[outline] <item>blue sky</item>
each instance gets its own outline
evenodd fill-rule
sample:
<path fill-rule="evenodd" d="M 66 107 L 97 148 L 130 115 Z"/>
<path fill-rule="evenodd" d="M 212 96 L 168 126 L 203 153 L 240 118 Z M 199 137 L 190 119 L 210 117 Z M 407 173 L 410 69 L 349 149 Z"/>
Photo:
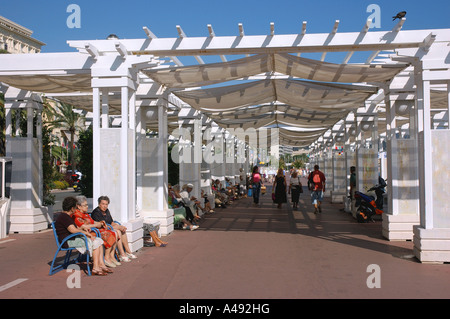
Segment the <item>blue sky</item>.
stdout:
<path fill-rule="evenodd" d="M 207 23 L 212 25 L 217 36 L 238 35 L 238 23 L 243 23 L 246 35 L 261 35 L 270 33 L 270 22 L 275 22 L 275 34 L 292 34 L 301 32 L 302 21 L 307 21 L 307 33 L 330 32 L 336 20 L 340 20 L 338 32 L 359 32 L 371 13 L 366 11 L 370 4 L 377 4 L 381 10 L 381 28 L 372 30 L 390 30 L 395 24 L 391 17 L 400 11 L 407 10 L 407 17 L 403 30 L 418 29 L 450 28 L 450 1 L 422 0 L 397 1 L 373 0 L 344 0 L 338 1 L 310 0 L 306 1 L 296 0 L 200 0 L 142 1 L 132 0 L 124 1 L 90 0 L 17 0 L 11 1 L 1 0 L 0 15 L 18 23 L 34 31 L 32 36 L 46 43 L 41 52 L 53 52 L 74 51 L 67 45 L 66 40 L 105 39 L 110 33 L 115 33 L 121 38 L 142 38 L 146 36 L 141 27 L 146 26 L 158 37 L 178 37 L 176 25 L 180 25 L 188 36 L 208 36 Z M 69 14 L 66 8 L 71 4 L 77 4 L 81 10 L 81 28 L 69 28 L 66 23 Z"/>

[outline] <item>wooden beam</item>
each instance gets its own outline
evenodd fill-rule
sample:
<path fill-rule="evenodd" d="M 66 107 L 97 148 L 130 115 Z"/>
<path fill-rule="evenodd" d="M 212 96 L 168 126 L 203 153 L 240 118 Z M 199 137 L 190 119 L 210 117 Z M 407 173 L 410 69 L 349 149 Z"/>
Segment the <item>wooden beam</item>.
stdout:
<path fill-rule="evenodd" d="M 373 51 L 366 61 L 365 60 L 365 64 L 370 64 L 376 57 L 381 51 L 382 50 L 376 50 L 378 51 Z"/>
<path fill-rule="evenodd" d="M 325 41 L 324 45 L 325 45 L 330 42 L 333 37 L 334 37 L 337 32 L 338 26 L 340 21 L 336 19 L 332 30 L 329 35 Z M 324 53 L 323 51 L 320 61 L 324 61 L 327 53 L 327 51 L 325 51 Z"/>
<path fill-rule="evenodd" d="M 301 34 L 303 37 L 306 33 L 306 31 L 307 21 L 303 21 L 302 25 L 302 29 Z"/>
<path fill-rule="evenodd" d="M 117 51 L 123 58 L 127 56 L 128 55 L 126 47 L 121 43 L 120 42 L 116 42 L 115 45 L 115 47 Z"/>
<path fill-rule="evenodd" d="M 239 33 L 239 34 L 242 38 L 245 34 L 244 33 L 243 25 L 242 23 L 238 23 Z"/>
<path fill-rule="evenodd" d="M 337 33 L 338 26 L 340 22 L 339 20 L 335 20 L 335 25 L 334 23 L 333 30 L 332 29 L 331 34 L 333 34 L 333 35 Z"/>
<path fill-rule="evenodd" d="M 144 25 L 143 29 L 147 36 L 147 38 L 152 39 L 156 39 L 157 37 L 145 26 Z"/>
<path fill-rule="evenodd" d="M 89 43 L 85 45 L 85 49 L 91 56 L 92 57 L 95 59 L 96 58 L 100 55 L 96 47 L 93 45 Z"/>
<path fill-rule="evenodd" d="M 147 28 L 149 27 L 144 26 L 143 29 L 146 34 L 148 39 L 157 39 L 157 36 L 152 32 Z M 183 66 L 183 63 L 175 56 L 170 56 L 170 58 L 175 64 L 179 66 Z"/>
<path fill-rule="evenodd" d="M 182 29 L 180 25 L 176 25 L 177 30 L 180 38 L 185 38 L 186 36 L 186 35 Z"/>
<path fill-rule="evenodd" d="M 214 31 L 211 24 L 208 24 L 207 26 L 210 36 L 210 37 L 214 37 L 215 35 Z"/>
<path fill-rule="evenodd" d="M 306 33 L 306 31 L 307 21 L 303 21 L 302 26 L 302 30 L 300 34 L 301 37 L 303 38 L 303 37 Z M 298 54 L 297 52 L 297 56 L 300 57 L 301 53 L 300 51 Z"/>
<path fill-rule="evenodd" d="M 420 46 L 424 51 L 428 52 L 429 50 L 429 49 L 434 42 L 436 38 L 436 35 L 431 33 L 424 39 L 424 40 L 421 46 Z"/>
<path fill-rule="evenodd" d="M 354 44 L 358 44 L 368 31 L 370 26 L 372 22 L 372 19 L 370 18 L 368 19 L 367 19 L 365 24 L 362 29 L 358 38 L 356 39 L 357 43 Z M 351 52 L 348 52 L 342 63 L 343 64 L 347 64 L 351 57 L 354 53 L 354 51 L 349 51 Z"/>
<path fill-rule="evenodd" d="M 380 51 L 407 48 L 417 48 L 423 45 L 424 39 L 434 30 L 403 30 L 394 35 L 389 31 L 382 31 L 368 32 L 358 45 L 354 44 L 360 34 L 359 32 L 337 33 L 326 42 L 330 34 L 305 34 L 299 42 L 300 34 L 288 34 L 274 35 L 269 43 L 267 43 L 267 35 L 245 36 L 217 36 L 213 38 L 207 37 L 186 37 L 181 41 L 177 38 L 159 38 L 148 41 L 148 39 L 124 39 L 118 40 L 125 45 L 128 51 L 137 54 L 151 54 L 157 56 L 180 56 L 234 54 L 261 54 L 311 52 L 334 52 L 357 51 Z M 68 41 L 69 45 L 85 52 L 85 44 L 90 43 L 96 46 L 99 52 L 115 52 L 114 41 L 106 40 L 77 40 Z M 450 41 L 450 29 L 436 30 L 437 41 Z"/>
<path fill-rule="evenodd" d="M 392 32 L 399 32 L 401 29 L 403 25 L 406 20 L 406 18 L 401 18 L 403 19 L 400 19 L 396 25 L 392 30 Z"/>
<path fill-rule="evenodd" d="M 210 37 L 211 38 L 215 37 L 215 33 L 211 24 L 208 24 L 207 26 Z M 227 60 L 225 56 L 226 55 L 220 55 L 220 57 L 222 61 L 223 62 L 227 62 Z"/>
<path fill-rule="evenodd" d="M 177 30 L 180 38 L 183 39 L 187 37 L 185 33 L 182 29 L 180 25 L 176 25 Z M 200 65 L 201 64 L 205 64 L 205 63 L 202 58 L 198 55 L 194 55 L 194 57 Z"/>

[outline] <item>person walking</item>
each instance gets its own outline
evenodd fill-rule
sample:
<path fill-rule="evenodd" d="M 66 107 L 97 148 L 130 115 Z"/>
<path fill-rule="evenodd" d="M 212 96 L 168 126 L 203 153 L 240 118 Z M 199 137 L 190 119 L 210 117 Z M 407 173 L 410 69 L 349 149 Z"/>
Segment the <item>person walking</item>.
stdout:
<path fill-rule="evenodd" d="M 286 179 L 284 175 L 283 170 L 282 168 L 279 168 L 272 188 L 275 195 L 275 200 L 274 202 L 278 204 L 277 208 L 281 208 L 282 207 L 282 203 L 286 203 L 287 201 L 287 197 L 286 192 L 287 186 Z"/>
<path fill-rule="evenodd" d="M 262 184 L 263 186 L 261 175 L 259 172 L 259 168 L 255 165 L 252 171 L 251 183 L 252 189 L 252 193 L 254 204 L 255 206 L 259 205 L 259 200 L 261 188 Z"/>
<path fill-rule="evenodd" d="M 311 202 L 315 208 L 314 214 L 321 213 L 322 211 L 321 207 L 321 203 L 323 200 L 323 193 L 325 190 L 325 185 L 326 179 L 324 174 L 319 169 L 319 165 L 314 165 L 314 171 L 309 174 L 308 179 L 308 186 L 311 192 Z"/>
<path fill-rule="evenodd" d="M 289 189 L 288 193 L 291 194 L 291 198 L 293 205 L 293 209 L 298 209 L 298 205 L 300 194 L 301 193 L 303 192 L 302 187 L 301 180 L 300 182 L 300 177 L 297 170 L 294 170 L 291 175 L 290 178 L 290 182 Z"/>

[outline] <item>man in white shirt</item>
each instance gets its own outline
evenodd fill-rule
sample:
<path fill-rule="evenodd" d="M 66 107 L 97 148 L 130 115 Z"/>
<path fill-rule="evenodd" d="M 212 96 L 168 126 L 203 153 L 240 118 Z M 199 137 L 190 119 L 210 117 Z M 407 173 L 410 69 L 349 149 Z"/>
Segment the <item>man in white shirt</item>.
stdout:
<path fill-rule="evenodd" d="M 186 216 L 188 220 L 192 222 L 196 219 L 200 219 L 200 217 L 197 213 L 197 210 L 195 206 L 196 204 L 200 204 L 196 197 L 190 195 L 190 193 L 193 189 L 194 188 L 193 184 L 188 183 L 190 184 L 183 185 L 183 188 L 180 194 L 182 200 L 186 209 Z"/>

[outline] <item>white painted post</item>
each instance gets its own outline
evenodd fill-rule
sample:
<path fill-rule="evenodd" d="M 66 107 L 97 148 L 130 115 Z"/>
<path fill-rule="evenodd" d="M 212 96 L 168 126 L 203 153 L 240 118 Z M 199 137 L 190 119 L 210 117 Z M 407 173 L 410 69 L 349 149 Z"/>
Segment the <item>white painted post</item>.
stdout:
<path fill-rule="evenodd" d="M 128 147 L 127 151 L 128 155 L 128 177 L 127 181 L 128 187 L 128 216 L 127 220 L 134 220 L 136 217 L 136 176 L 137 171 L 136 168 L 136 116 L 136 91 L 132 89 L 129 104 L 129 126 L 127 134 L 127 141 Z"/>
<path fill-rule="evenodd" d="M 397 115 L 403 115 L 407 114 L 414 104 L 413 100 L 405 100 L 401 99 L 396 95 L 391 94 L 388 86 L 385 87 L 386 126 L 387 166 L 388 166 L 387 187 L 388 204 L 383 215 L 382 232 L 383 236 L 389 240 L 413 240 L 413 226 L 419 224 L 419 201 L 418 184 L 417 135 L 410 130 L 409 138 L 405 138 L 402 134 L 397 137 Z M 415 122 L 414 116 L 411 116 L 410 122 Z M 410 127 L 415 127 L 414 123 Z M 414 96 L 413 91 L 410 95 Z"/>
<path fill-rule="evenodd" d="M 109 104 L 108 89 L 106 88 L 102 88 L 101 93 L 101 113 L 100 118 L 101 116 L 101 127 L 104 128 L 108 128 L 109 126 Z"/>
<path fill-rule="evenodd" d="M 420 225 L 414 226 L 414 254 L 421 262 L 428 263 L 441 263 L 450 261 L 450 236 L 449 225 L 447 216 L 448 208 L 448 198 L 441 196 L 448 193 L 448 185 L 446 175 L 448 175 L 448 150 L 449 130 L 431 130 L 431 84 L 429 80 L 424 80 L 424 75 L 422 67 L 422 62 L 416 62 L 414 66 L 417 91 L 417 108 L 416 113 L 418 116 L 417 127 L 419 139 L 419 177 L 420 207 Z"/>
<path fill-rule="evenodd" d="M 158 161 L 159 186 L 158 195 L 160 199 L 159 204 L 159 210 L 167 211 L 168 207 L 168 152 L 167 148 L 168 138 L 167 113 L 168 93 L 164 91 L 163 98 L 159 100 L 158 107 L 158 154 L 160 154 Z"/>
<path fill-rule="evenodd" d="M 126 86 L 121 86 L 121 122 L 120 139 L 120 156 L 119 154 L 120 162 L 120 186 L 121 194 L 120 192 L 121 201 L 120 210 L 121 221 L 126 222 L 128 219 L 128 199 L 129 195 L 128 190 L 129 185 L 128 184 L 128 141 L 129 112 L 129 88 Z"/>
<path fill-rule="evenodd" d="M 100 89 L 97 87 L 93 87 L 93 143 L 93 206 L 96 207 L 98 198 L 103 194 L 100 193 L 101 185 L 101 168 L 100 170 L 101 162 L 101 156 L 100 133 Z"/>

